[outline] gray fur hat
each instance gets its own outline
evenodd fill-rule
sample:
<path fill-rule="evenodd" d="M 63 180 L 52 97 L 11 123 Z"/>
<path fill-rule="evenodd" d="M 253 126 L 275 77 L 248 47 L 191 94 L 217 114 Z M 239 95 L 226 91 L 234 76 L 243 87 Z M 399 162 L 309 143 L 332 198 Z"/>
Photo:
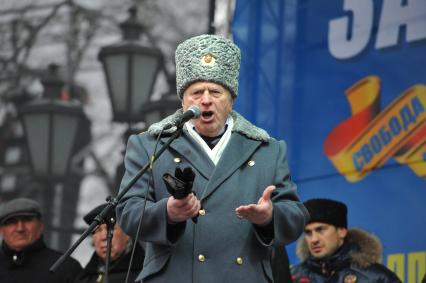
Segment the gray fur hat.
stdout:
<path fill-rule="evenodd" d="M 230 40 L 216 35 L 205 34 L 190 38 L 182 43 L 177 47 L 175 55 L 176 65 L 176 76 L 177 94 L 181 100 L 185 89 L 192 83 L 199 81 L 208 81 L 218 83 L 224 86 L 230 91 L 234 99 L 238 93 L 238 82 L 241 56 L 239 48 Z"/>

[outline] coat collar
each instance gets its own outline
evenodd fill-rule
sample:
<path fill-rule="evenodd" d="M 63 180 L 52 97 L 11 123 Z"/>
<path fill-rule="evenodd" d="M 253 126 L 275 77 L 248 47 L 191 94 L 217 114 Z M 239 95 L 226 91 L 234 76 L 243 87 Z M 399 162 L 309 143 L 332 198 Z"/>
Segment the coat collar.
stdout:
<path fill-rule="evenodd" d="M 356 228 L 348 229 L 348 234 L 345 240 L 345 244 L 346 244 L 350 247 L 352 247 L 349 255 L 351 263 L 359 267 L 364 268 L 369 266 L 374 263 L 380 262 L 382 254 L 382 246 L 380 240 L 375 236 L 371 234 L 364 230 Z M 307 260 L 310 256 L 307 244 L 303 237 L 298 240 L 296 252 L 301 261 Z"/>
<path fill-rule="evenodd" d="M 255 126 L 252 124 L 236 111 L 232 111 L 230 114 L 233 119 L 234 123 L 233 131 L 241 134 L 247 137 L 247 138 L 259 141 L 266 142 L 268 141 L 270 137 L 268 133 L 264 130 Z M 148 129 L 148 134 L 155 136 L 161 133 L 162 128 L 168 124 L 176 124 L 180 116 L 183 112 L 183 109 L 178 109 L 175 113 L 167 117 L 161 121 L 152 125 Z M 169 129 L 162 132 L 168 134 L 173 134 L 178 128 L 174 126 Z"/>
<path fill-rule="evenodd" d="M 40 237 L 40 238 L 30 245 L 26 247 L 22 250 L 20 251 L 16 251 L 12 249 L 3 241 L 2 244 L 2 250 L 4 254 L 5 254 L 9 261 L 10 267 L 17 266 L 21 266 L 25 265 L 28 260 L 28 258 L 34 255 L 40 251 L 46 248 L 46 246 L 44 242 L 43 237 Z"/>

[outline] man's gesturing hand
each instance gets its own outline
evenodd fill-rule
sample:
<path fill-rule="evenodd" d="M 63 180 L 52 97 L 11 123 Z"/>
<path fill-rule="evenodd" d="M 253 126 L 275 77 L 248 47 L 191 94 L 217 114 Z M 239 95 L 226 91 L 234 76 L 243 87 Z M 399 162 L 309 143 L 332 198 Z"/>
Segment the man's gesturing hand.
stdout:
<path fill-rule="evenodd" d="M 275 186 L 271 185 L 266 188 L 263 193 L 257 204 L 253 204 L 245 205 L 236 208 L 236 215 L 240 218 L 244 218 L 257 225 L 262 226 L 269 224 L 272 219 L 273 213 L 273 207 L 271 199 L 271 193 L 275 190 Z"/>
<path fill-rule="evenodd" d="M 173 222 L 182 222 L 187 220 L 197 215 L 201 207 L 200 201 L 197 198 L 193 193 L 192 193 L 181 199 L 176 199 L 172 196 L 168 198 L 167 205 L 167 212 L 169 220 Z"/>

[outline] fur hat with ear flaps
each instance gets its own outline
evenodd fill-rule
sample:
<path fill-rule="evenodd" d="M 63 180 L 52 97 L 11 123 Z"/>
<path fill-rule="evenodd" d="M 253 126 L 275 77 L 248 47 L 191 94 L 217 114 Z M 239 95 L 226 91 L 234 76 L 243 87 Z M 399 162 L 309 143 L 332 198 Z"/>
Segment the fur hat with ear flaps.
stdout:
<path fill-rule="evenodd" d="M 239 48 L 230 40 L 216 35 L 205 34 L 190 38 L 178 45 L 175 53 L 176 69 L 176 77 L 177 95 L 182 99 L 184 91 L 191 84 L 198 81 L 206 81 L 220 84 L 229 90 L 234 99 L 238 93 L 238 82 L 241 56 Z"/>

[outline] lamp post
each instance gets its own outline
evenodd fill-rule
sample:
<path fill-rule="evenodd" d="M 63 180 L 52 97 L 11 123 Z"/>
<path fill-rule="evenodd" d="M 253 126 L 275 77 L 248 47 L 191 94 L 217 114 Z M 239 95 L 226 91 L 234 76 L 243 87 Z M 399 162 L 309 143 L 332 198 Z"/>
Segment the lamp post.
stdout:
<path fill-rule="evenodd" d="M 160 67 L 162 63 L 163 57 L 161 52 L 158 48 L 142 46 L 138 41 L 143 29 L 142 25 L 137 21 L 137 9 L 133 7 L 129 9 L 129 18 L 119 25 L 122 31 L 122 41 L 118 43 L 101 48 L 98 58 L 102 63 L 105 75 L 110 99 L 113 111 L 113 121 L 132 123 L 131 122 L 141 121 L 143 117 L 141 110 L 143 106 L 148 100 L 150 96 Z"/>
<path fill-rule="evenodd" d="M 46 237 L 52 246 L 58 248 L 67 248 L 70 240 L 69 234 L 65 240 L 59 240 L 58 234 L 49 233 L 66 223 L 72 223 L 75 216 L 75 210 L 81 177 L 70 171 L 70 162 L 78 144 L 83 144 L 77 140 L 79 136 L 90 141 L 90 134 L 82 136 L 82 131 L 87 131 L 88 127 L 83 127 L 89 123 L 83 112 L 81 104 L 75 101 L 66 101 L 61 99 L 64 83 L 57 73 L 57 66 L 51 65 L 46 76 L 41 79 L 44 90 L 42 99 L 31 102 L 21 107 L 19 111 L 24 130 L 32 172 L 35 180 L 43 183 L 42 194 L 42 205 L 44 209 L 44 220 L 47 230 Z"/>
<path fill-rule="evenodd" d="M 80 125 L 85 118 L 81 104 L 75 101 L 66 101 L 59 99 L 65 83 L 57 76 L 56 71 L 51 66 L 48 75 L 41 80 L 44 90 L 43 98 L 25 105 L 20 109 L 20 113 L 23 124 L 30 155 L 30 163 L 35 177 L 39 179 L 47 179 L 57 181 L 62 181 L 70 175 L 69 166 L 75 142 Z"/>
<path fill-rule="evenodd" d="M 151 100 L 154 84 L 161 66 L 163 65 L 163 56 L 159 48 L 142 46 L 139 41 L 143 29 L 142 25 L 137 19 L 137 9 L 133 7 L 129 9 L 129 18 L 120 25 L 122 32 L 122 42 L 101 48 L 98 57 L 102 64 L 104 71 L 108 89 L 108 94 L 110 98 L 113 111 L 113 121 L 132 123 L 143 121 L 146 127 L 166 116 L 173 113 L 180 107 L 181 103 L 176 94 L 170 93 L 164 95 L 158 100 Z M 113 193 L 117 194 L 123 173 L 124 175 L 124 165 L 122 162 L 116 169 L 116 174 Z M 129 126 L 128 130 L 123 134 L 123 140 L 126 141 L 129 135 L 136 131 Z M 175 88 L 175 81 L 173 81 L 166 75 L 169 88 Z"/>

